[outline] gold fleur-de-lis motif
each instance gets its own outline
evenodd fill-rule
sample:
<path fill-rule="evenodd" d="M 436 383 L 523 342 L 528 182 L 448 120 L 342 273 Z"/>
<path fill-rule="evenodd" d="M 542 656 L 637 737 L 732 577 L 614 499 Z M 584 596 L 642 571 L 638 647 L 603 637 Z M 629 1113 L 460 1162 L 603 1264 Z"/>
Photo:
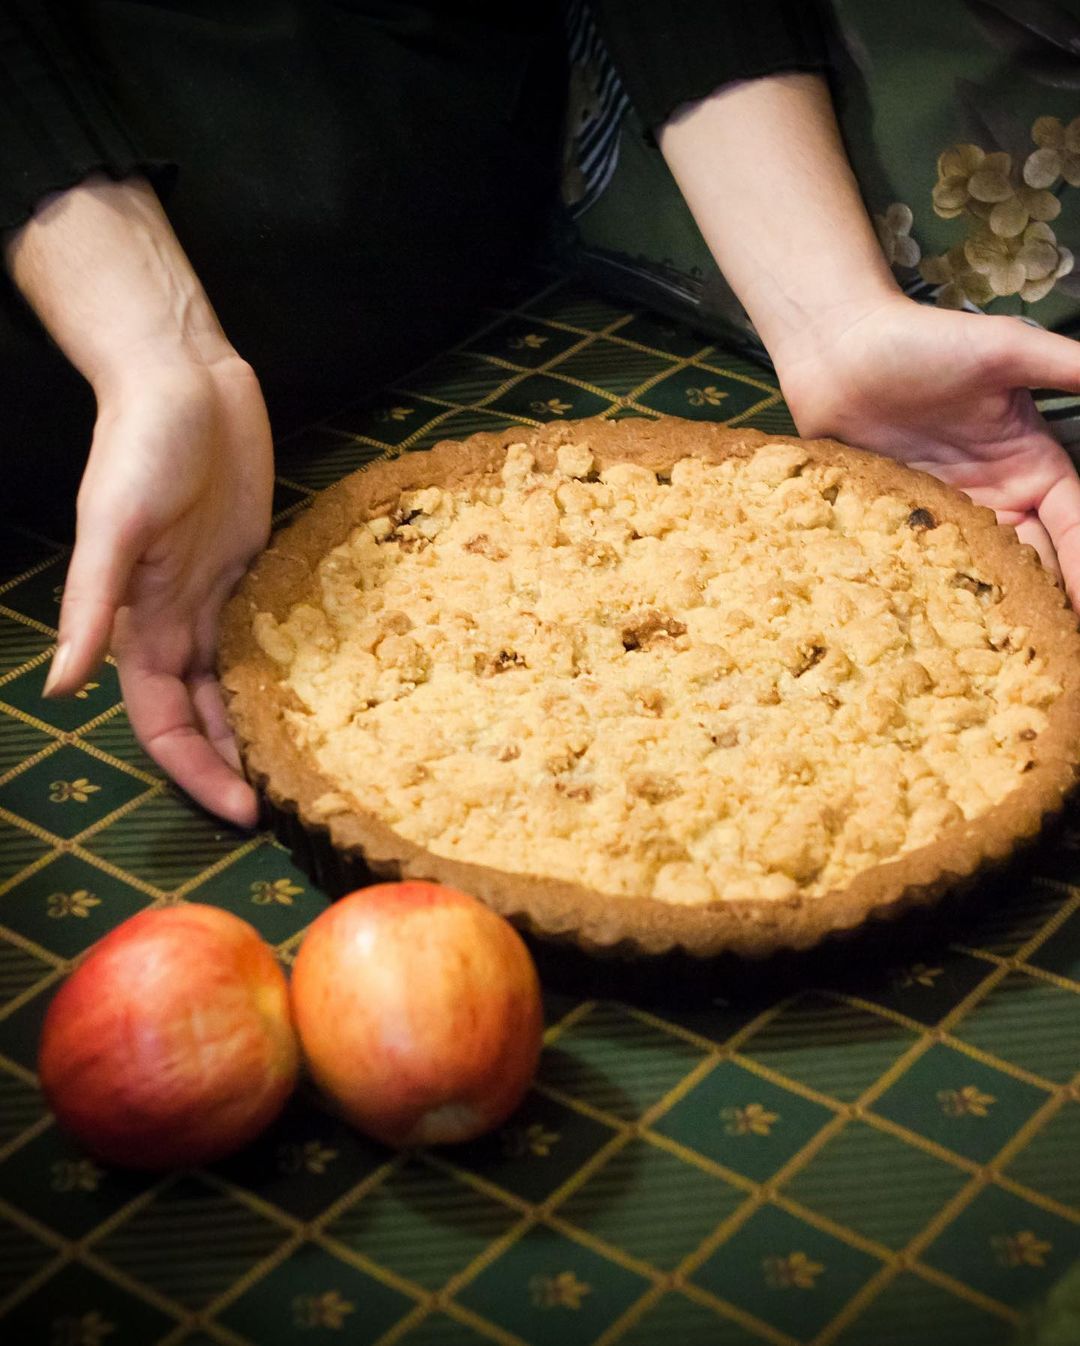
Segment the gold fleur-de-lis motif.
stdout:
<path fill-rule="evenodd" d="M 556 1131 L 548 1131 L 540 1122 L 530 1124 L 526 1129 L 525 1134 L 526 1148 L 528 1152 L 539 1157 L 545 1157 L 549 1155 L 554 1147 L 561 1139 L 560 1133 Z"/>
<path fill-rule="evenodd" d="M 535 416 L 562 416 L 571 410 L 572 404 L 561 400 L 557 397 L 552 397 L 546 400 L 534 400 L 528 405 Z"/>
<path fill-rule="evenodd" d="M 292 898 L 303 893 L 303 888 L 294 884 L 287 877 L 274 880 L 257 880 L 250 884 L 251 900 L 256 905 L 292 905 Z"/>
<path fill-rule="evenodd" d="M 69 782 L 61 780 L 52 782 L 50 786 L 49 798 L 51 802 L 58 803 L 72 802 L 83 803 L 88 802 L 89 796 L 102 788 L 98 785 L 92 784 L 87 778 L 81 777 Z"/>
<path fill-rule="evenodd" d="M 336 1290 L 329 1290 L 317 1295 L 302 1295 L 294 1297 L 292 1305 L 294 1323 L 298 1328 L 305 1329 L 327 1328 L 339 1331 L 345 1324 L 346 1316 L 355 1311 L 355 1305 L 346 1299 Z"/>
<path fill-rule="evenodd" d="M 67 1315 L 54 1319 L 51 1325 L 51 1346 L 100 1346 L 107 1336 L 115 1331 L 117 1325 L 107 1320 L 98 1310 L 92 1310 L 79 1316 Z"/>
<path fill-rule="evenodd" d="M 1052 1243 L 1039 1237 L 1034 1231 L 1024 1230 L 1012 1235 L 998 1235 L 990 1239 L 999 1263 L 1007 1267 L 1030 1266 L 1040 1268 L 1045 1267 L 1047 1255 L 1052 1251 Z"/>
<path fill-rule="evenodd" d="M 402 422 L 415 413 L 415 408 L 406 406 L 397 405 L 389 408 L 384 408 L 377 413 L 377 419 L 382 422 L 392 421 L 397 422 Z"/>
<path fill-rule="evenodd" d="M 686 389 L 686 399 L 692 407 L 701 407 L 706 405 L 717 406 L 729 395 L 713 385 L 708 385 L 704 387 L 690 387 Z"/>
<path fill-rule="evenodd" d="M 73 916 L 79 918 L 87 918 L 92 908 L 99 906 L 102 901 L 87 889 L 77 889 L 70 893 L 54 892 L 46 897 L 46 910 L 49 917 L 58 919 Z"/>
<path fill-rule="evenodd" d="M 957 1090 L 941 1090 L 936 1094 L 942 1109 L 946 1116 L 958 1118 L 964 1116 L 987 1117 L 989 1108 L 997 1101 L 995 1097 L 981 1092 L 975 1085 L 967 1085 Z"/>
<path fill-rule="evenodd" d="M 537 1274 L 530 1278 L 529 1284 L 532 1303 L 538 1307 L 548 1309 L 560 1307 L 575 1310 L 580 1309 L 584 1297 L 591 1292 L 591 1287 L 578 1279 L 572 1271 L 568 1270 L 552 1276 Z"/>
<path fill-rule="evenodd" d="M 774 1288 L 786 1288 L 813 1289 L 817 1278 L 825 1269 L 824 1265 L 813 1261 L 804 1252 L 796 1251 L 784 1256 L 771 1256 L 763 1259 L 762 1265 L 767 1283 Z"/>
<path fill-rule="evenodd" d="M 76 1160 L 61 1160 L 54 1162 L 51 1168 L 50 1186 L 52 1190 L 61 1193 L 80 1191 L 92 1192 L 97 1190 L 104 1173 L 92 1160 L 85 1158 Z"/>
<path fill-rule="evenodd" d="M 769 1136 L 772 1127 L 779 1119 L 779 1115 L 768 1111 L 761 1103 L 751 1103 L 744 1106 L 727 1108 L 721 1111 L 725 1131 L 734 1135 L 746 1135 Z"/>
<path fill-rule="evenodd" d="M 508 348 L 513 350 L 528 349 L 538 349 L 548 341 L 548 337 L 535 333 L 529 333 L 510 338 L 507 343 Z"/>
<path fill-rule="evenodd" d="M 78 690 L 74 694 L 77 699 L 87 699 L 92 691 L 96 690 L 100 687 L 100 683 L 91 681 L 86 683 Z"/>
<path fill-rule="evenodd" d="M 530 1154 L 540 1157 L 547 1157 L 562 1137 L 558 1131 L 548 1131 L 542 1122 L 535 1122 L 525 1126 L 517 1126 L 504 1129 L 501 1133 L 501 1146 L 504 1156 L 511 1158 L 520 1158 Z"/>
<path fill-rule="evenodd" d="M 899 969 L 894 976 L 893 981 L 895 986 L 899 989 L 907 989 L 916 985 L 932 989 L 937 979 L 943 974 L 944 969 L 940 967 L 931 967 L 922 962 L 917 962 L 908 967 Z"/>
<path fill-rule="evenodd" d="M 338 1151 L 324 1146 L 319 1140 L 312 1140 L 299 1144 L 283 1144 L 278 1148 L 277 1155 L 279 1171 L 285 1174 L 297 1174 L 303 1171 L 317 1175 L 324 1174 L 329 1164 L 338 1157 Z"/>

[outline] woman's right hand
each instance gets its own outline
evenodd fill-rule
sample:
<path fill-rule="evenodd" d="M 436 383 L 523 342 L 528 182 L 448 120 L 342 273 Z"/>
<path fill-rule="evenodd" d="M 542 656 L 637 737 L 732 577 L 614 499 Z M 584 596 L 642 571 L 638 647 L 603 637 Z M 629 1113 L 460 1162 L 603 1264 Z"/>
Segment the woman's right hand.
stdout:
<path fill-rule="evenodd" d="M 144 749 L 202 806 L 240 825 L 255 825 L 255 794 L 243 779 L 214 673 L 218 615 L 228 595 L 268 536 L 273 469 L 269 427 L 258 383 L 250 367 L 233 354 L 210 365 L 174 364 L 138 368 L 137 377 L 121 382 L 101 401 L 90 456 L 79 492 L 76 540 L 64 589 L 57 649 L 46 690 L 49 695 L 71 694 L 87 681 L 110 646 L 114 651 L 130 722 Z"/>
<path fill-rule="evenodd" d="M 88 679 L 108 649 L 114 650 L 131 725 L 146 750 L 198 803 L 232 821 L 250 827 L 256 820 L 255 794 L 243 779 L 213 671 L 218 617 L 229 592 L 269 535 L 273 473 L 272 442 L 257 377 L 226 340 L 201 286 L 149 184 L 136 179 L 119 182 L 95 178 L 51 199 L 9 240 L 5 255 L 13 278 L 58 344 L 93 387 L 99 408 L 91 450 L 78 497 L 77 532 L 61 609 L 58 645 L 46 688 L 48 695 L 72 694 Z"/>

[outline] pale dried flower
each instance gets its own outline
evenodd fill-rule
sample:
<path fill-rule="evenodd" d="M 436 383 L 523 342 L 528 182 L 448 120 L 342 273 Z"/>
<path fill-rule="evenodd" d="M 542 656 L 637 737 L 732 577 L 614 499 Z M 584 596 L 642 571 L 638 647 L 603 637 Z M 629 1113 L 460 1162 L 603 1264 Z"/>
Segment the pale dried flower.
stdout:
<path fill-rule="evenodd" d="M 909 235 L 915 218 L 910 207 L 902 203 L 892 203 L 883 215 L 875 215 L 874 220 L 879 241 L 890 266 L 914 268 L 918 265 L 921 255 L 919 244 Z"/>
<path fill-rule="evenodd" d="M 921 275 L 927 282 L 941 287 L 936 297 L 938 307 L 954 309 L 962 309 L 969 303 L 981 306 L 990 302 L 995 296 L 986 276 L 974 271 L 967 260 L 963 244 L 958 244 L 944 255 L 923 257 L 919 269 Z"/>
<path fill-rule="evenodd" d="M 1029 155 L 1023 166 L 1023 180 L 1031 189 L 1052 189 L 1062 177 L 1071 186 L 1080 186 L 1080 117 L 1075 118 L 1065 126 L 1057 117 L 1045 116 L 1037 119 L 1032 128 L 1032 138 L 1038 148 Z"/>
<path fill-rule="evenodd" d="M 938 178 L 932 194 L 935 212 L 943 218 L 956 218 L 969 209 L 973 202 L 990 205 L 1006 200 L 1014 193 L 1010 178 L 1012 164 L 1011 156 L 1001 151 L 988 154 L 977 145 L 961 144 L 944 151 L 937 160 Z"/>

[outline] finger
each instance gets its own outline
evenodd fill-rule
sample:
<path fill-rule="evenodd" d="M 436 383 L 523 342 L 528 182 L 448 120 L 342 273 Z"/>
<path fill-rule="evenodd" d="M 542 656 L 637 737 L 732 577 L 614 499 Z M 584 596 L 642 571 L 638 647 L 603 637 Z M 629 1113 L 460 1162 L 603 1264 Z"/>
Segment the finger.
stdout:
<path fill-rule="evenodd" d="M 1058 580 L 1062 579 L 1061 569 L 1049 534 L 1036 515 L 1029 515 L 1014 524 L 1018 539 L 1031 546 L 1037 551 L 1044 566 Z"/>
<path fill-rule="evenodd" d="M 980 325 L 999 371 L 1013 387 L 1060 389 L 1071 392 L 1080 392 L 1080 344 L 1074 339 L 1040 329 L 1008 316 L 996 316 L 987 319 Z"/>
<path fill-rule="evenodd" d="M 188 675 L 187 682 L 206 735 L 223 758 L 233 769 L 242 775 L 242 765 L 232 728 L 227 716 L 220 687 L 215 673 L 219 615 L 238 577 L 225 576 L 210 594 L 197 616 L 194 627 L 195 639 L 192 663 L 193 672 Z"/>
<path fill-rule="evenodd" d="M 1053 544 L 1067 592 L 1074 606 L 1080 609 L 1080 480 L 1073 470 L 1069 467 L 1046 493 L 1039 508 L 1039 517 Z"/>
<path fill-rule="evenodd" d="M 137 553 L 134 545 L 124 545 L 122 535 L 112 526 L 88 526 L 80 519 L 76 541 L 65 580 L 59 625 L 58 644 L 44 689 L 46 697 L 75 693 L 90 677 L 107 651 L 117 611 L 122 602 Z"/>
<path fill-rule="evenodd" d="M 198 718 L 208 740 L 230 768 L 238 774 L 242 774 L 242 764 L 233 732 L 227 718 L 220 687 L 215 676 L 208 673 L 189 680 L 189 688 Z"/>
<path fill-rule="evenodd" d="M 254 827 L 257 821 L 258 809 L 254 790 L 231 769 L 201 730 L 192 694 L 179 677 L 166 672 L 146 670 L 121 659 L 120 678 L 128 715 L 140 743 L 165 772 L 202 807 L 242 827 Z"/>

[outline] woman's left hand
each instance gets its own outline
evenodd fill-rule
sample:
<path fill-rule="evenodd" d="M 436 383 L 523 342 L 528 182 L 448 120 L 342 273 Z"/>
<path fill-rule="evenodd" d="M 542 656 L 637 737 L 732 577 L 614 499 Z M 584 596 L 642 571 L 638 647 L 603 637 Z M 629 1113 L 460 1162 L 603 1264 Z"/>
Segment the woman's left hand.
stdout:
<path fill-rule="evenodd" d="M 929 308 L 898 294 L 857 314 L 848 309 L 832 328 L 828 318 L 772 351 L 784 391 L 801 436 L 832 436 L 934 474 L 997 512 L 1000 522 L 1015 527 L 1021 539 L 1035 547 L 1049 567 L 1060 572 L 1073 605 L 1080 608 L 1080 481 L 1073 463 L 1036 410 L 1030 388 L 1048 388 L 1080 393 L 1080 343 L 1009 318 Z"/>

